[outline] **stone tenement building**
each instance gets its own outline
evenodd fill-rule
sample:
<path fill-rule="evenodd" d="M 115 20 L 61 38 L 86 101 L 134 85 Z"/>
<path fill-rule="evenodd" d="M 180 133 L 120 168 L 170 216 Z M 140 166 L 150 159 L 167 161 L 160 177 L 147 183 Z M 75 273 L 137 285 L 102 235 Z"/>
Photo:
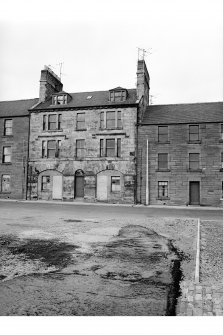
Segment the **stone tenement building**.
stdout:
<path fill-rule="evenodd" d="M 70 200 L 82 198 L 89 201 L 100 201 L 134 203 L 136 196 L 136 163 L 137 115 L 141 113 L 148 103 L 149 95 L 149 75 L 144 61 L 138 61 L 137 76 L 137 89 L 127 89 L 119 87 L 106 91 L 75 93 L 68 93 L 63 91 L 63 86 L 59 79 L 48 67 L 41 71 L 39 104 L 30 109 L 29 175 L 28 180 L 28 199 L 57 199 Z"/>
<path fill-rule="evenodd" d="M 29 119 L 29 114 L 28 109 L 36 103 L 38 102 L 38 99 L 31 99 L 29 100 L 7 101 L 0 102 L 0 198 L 7 198 L 22 199 L 26 198 L 27 165 L 28 149 Z"/>
<path fill-rule="evenodd" d="M 145 204 L 188 205 L 198 205 L 223 206 L 223 102 L 214 102 L 212 103 L 206 103 L 148 106 L 142 120 L 138 126 L 138 157 L 137 180 L 137 202 Z"/>

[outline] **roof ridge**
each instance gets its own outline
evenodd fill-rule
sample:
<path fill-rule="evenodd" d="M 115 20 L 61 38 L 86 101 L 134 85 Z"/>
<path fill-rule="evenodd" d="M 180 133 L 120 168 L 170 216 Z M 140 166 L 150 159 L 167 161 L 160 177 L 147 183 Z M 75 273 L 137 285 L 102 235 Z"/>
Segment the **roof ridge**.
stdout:
<path fill-rule="evenodd" d="M 4 100 L 0 101 L 0 103 L 10 102 L 14 102 L 25 101 L 37 100 L 40 98 L 28 98 L 30 99 L 25 99 L 11 100 Z"/>

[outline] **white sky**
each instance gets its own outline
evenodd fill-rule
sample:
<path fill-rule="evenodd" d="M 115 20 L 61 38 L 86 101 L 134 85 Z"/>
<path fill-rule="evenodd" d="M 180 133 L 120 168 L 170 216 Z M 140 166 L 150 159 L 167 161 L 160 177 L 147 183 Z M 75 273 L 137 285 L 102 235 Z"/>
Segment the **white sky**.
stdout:
<path fill-rule="evenodd" d="M 40 72 L 44 65 L 52 65 L 55 72 L 59 74 L 59 68 L 56 64 L 63 61 L 62 78 L 64 90 L 71 93 L 83 91 L 106 90 L 119 86 L 135 88 L 136 78 L 137 46 L 153 52 L 145 58 L 151 80 L 151 93 L 154 97 L 153 104 L 219 101 L 223 101 L 223 0 L 215 0 L 91 0 L 63 0 L 57 1 L 8 0 L 1 3 L 0 24 L 0 100 L 11 100 L 38 97 Z"/>

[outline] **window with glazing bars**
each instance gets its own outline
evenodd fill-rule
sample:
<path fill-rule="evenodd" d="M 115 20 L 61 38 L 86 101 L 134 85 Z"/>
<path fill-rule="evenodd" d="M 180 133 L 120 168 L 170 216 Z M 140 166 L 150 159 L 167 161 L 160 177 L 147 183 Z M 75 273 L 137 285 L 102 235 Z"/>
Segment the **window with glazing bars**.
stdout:
<path fill-rule="evenodd" d="M 4 135 L 7 136 L 12 135 L 12 119 L 6 119 L 4 123 Z"/>
<path fill-rule="evenodd" d="M 85 155 L 85 140 L 83 139 L 78 139 L 80 140 L 76 140 L 76 157 L 84 157 Z"/>
<path fill-rule="evenodd" d="M 41 190 L 44 191 L 50 190 L 50 176 L 42 176 L 41 186 Z"/>
<path fill-rule="evenodd" d="M 11 147 L 9 146 L 5 146 L 7 147 L 3 147 L 3 153 L 2 162 L 5 163 L 11 163 Z"/>
<path fill-rule="evenodd" d="M 159 181 L 158 184 L 158 198 L 163 198 L 168 197 L 168 182 L 166 181 Z"/>
<path fill-rule="evenodd" d="M 168 169 L 168 154 L 166 153 L 159 153 L 158 156 L 158 170 L 167 169 Z"/>
<path fill-rule="evenodd" d="M 47 140 L 49 141 L 44 140 L 43 142 L 42 140 L 42 158 L 58 158 L 60 157 L 61 145 L 61 140 Z"/>
<path fill-rule="evenodd" d="M 199 141 L 199 125 L 190 125 L 189 128 L 189 141 L 193 142 L 194 141 Z"/>
<path fill-rule="evenodd" d="M 200 154 L 198 153 L 190 153 L 189 156 L 189 169 L 192 170 L 198 170 L 199 168 L 199 161 L 200 157 L 199 159 Z"/>
<path fill-rule="evenodd" d="M 85 113 L 77 113 L 77 122 L 76 126 L 77 124 L 77 129 L 80 130 L 86 129 L 85 128 Z"/>
<path fill-rule="evenodd" d="M 168 142 L 168 126 L 158 126 L 158 142 Z"/>
<path fill-rule="evenodd" d="M 122 128 L 122 120 L 121 111 L 106 111 L 100 113 L 100 128 L 103 129 L 113 129 Z"/>

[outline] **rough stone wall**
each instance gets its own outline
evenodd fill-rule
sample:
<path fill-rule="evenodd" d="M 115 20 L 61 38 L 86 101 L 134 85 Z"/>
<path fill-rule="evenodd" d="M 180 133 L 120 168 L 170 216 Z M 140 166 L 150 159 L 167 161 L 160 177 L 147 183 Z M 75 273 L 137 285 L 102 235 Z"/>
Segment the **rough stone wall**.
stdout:
<path fill-rule="evenodd" d="M 125 108 L 109 108 L 109 111 L 122 111 L 122 129 L 106 130 L 100 130 L 100 113 L 107 110 L 105 109 L 75 110 L 70 110 L 46 112 L 31 112 L 30 137 L 30 164 L 35 172 L 36 169 L 39 173 L 45 170 L 57 170 L 63 174 L 63 195 L 64 199 L 74 199 L 74 194 L 73 187 L 75 172 L 80 169 L 85 173 L 84 198 L 91 201 L 95 201 L 96 195 L 96 182 L 98 173 L 105 170 L 110 170 L 119 171 L 123 176 L 123 192 L 115 199 L 110 200 L 112 201 L 133 203 L 135 195 L 135 152 L 137 107 L 127 107 Z M 121 157 L 100 157 L 100 139 L 108 139 L 110 138 L 121 138 Z M 53 139 L 61 140 L 61 145 L 60 158 L 53 159 L 47 158 L 42 159 L 42 140 Z M 51 113 L 58 113 L 62 114 L 62 121 L 61 126 L 62 130 L 58 131 L 42 131 L 43 116 Z M 85 157 L 81 158 L 76 157 L 76 139 L 85 139 Z M 76 129 L 76 123 L 77 113 L 81 113 L 85 112 L 86 130 L 82 131 Z M 31 198 L 36 198 L 37 188 L 33 185 Z"/>
<path fill-rule="evenodd" d="M 28 144 L 29 118 L 29 116 L 19 117 L 9 117 L 7 118 L 0 118 L 0 134 L 1 138 L 0 153 L 0 198 L 19 199 L 25 199 L 26 195 L 26 174 L 27 166 Z M 2 179 L 2 175 L 11 175 L 11 193 L 3 193 L 1 187 Z M 2 163 L 3 153 L 3 146 L 12 146 L 12 163 Z M 12 135 L 8 136 L 4 136 L 4 119 L 13 119 Z"/>
<path fill-rule="evenodd" d="M 169 125 L 169 143 L 158 143 L 158 125 L 139 126 L 138 131 L 138 155 L 137 184 L 138 188 L 137 193 L 137 201 L 145 204 L 146 194 L 146 140 L 148 137 L 149 143 L 149 204 L 186 205 L 189 203 L 189 181 L 200 181 L 200 204 L 210 206 L 223 206 L 222 195 L 223 172 L 221 170 L 221 154 L 223 151 L 223 144 L 220 140 L 220 123 L 208 123 L 206 124 L 200 124 L 200 143 L 189 143 L 189 124 L 183 124 Z M 162 201 L 158 199 L 158 181 L 169 181 L 169 199 Z M 189 153 L 200 153 L 200 172 L 195 172 L 189 171 Z M 158 172 L 158 153 L 168 153 L 168 164 L 169 171 L 165 172 Z"/>

